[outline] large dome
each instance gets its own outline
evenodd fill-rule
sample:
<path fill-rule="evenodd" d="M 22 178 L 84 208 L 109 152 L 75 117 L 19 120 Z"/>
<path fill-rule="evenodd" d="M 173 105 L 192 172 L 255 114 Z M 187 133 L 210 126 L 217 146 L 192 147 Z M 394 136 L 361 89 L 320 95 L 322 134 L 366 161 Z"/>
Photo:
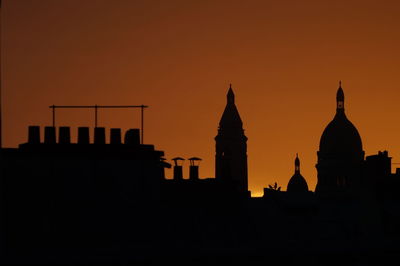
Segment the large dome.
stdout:
<path fill-rule="evenodd" d="M 361 138 L 358 131 L 354 125 L 349 121 L 345 115 L 340 116 L 336 115 L 335 117 L 328 125 L 325 129 L 321 137 L 320 142 L 319 148 L 320 152 L 332 153 L 353 152 L 358 152 L 362 151 L 362 143 Z"/>
<path fill-rule="evenodd" d="M 348 120 L 344 112 L 344 95 L 343 91 L 340 86 L 337 95 L 337 111 L 335 116 L 333 120 L 328 124 L 323 133 L 321 137 L 320 142 L 319 151 L 325 153 L 347 153 L 362 152 L 362 143 L 361 138 L 358 131 L 354 125 Z"/>

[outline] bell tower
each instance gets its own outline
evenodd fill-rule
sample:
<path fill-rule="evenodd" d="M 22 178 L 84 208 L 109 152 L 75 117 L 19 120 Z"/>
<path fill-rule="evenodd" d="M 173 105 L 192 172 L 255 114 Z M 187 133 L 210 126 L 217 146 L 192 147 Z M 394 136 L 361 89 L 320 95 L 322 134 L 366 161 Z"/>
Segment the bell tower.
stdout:
<path fill-rule="evenodd" d="M 217 180 L 233 188 L 234 192 L 243 195 L 248 195 L 248 183 L 247 160 L 247 138 L 244 134 L 244 132 L 241 118 L 235 104 L 235 97 L 231 84 L 227 94 L 227 103 L 219 124 L 218 133 L 215 138 L 216 144 L 215 167 L 215 176 Z"/>

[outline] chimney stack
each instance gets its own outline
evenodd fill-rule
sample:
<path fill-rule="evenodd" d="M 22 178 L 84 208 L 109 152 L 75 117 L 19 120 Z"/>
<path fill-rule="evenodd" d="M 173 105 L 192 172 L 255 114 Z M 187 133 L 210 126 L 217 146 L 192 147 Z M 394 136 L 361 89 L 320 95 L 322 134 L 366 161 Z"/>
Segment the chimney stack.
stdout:
<path fill-rule="evenodd" d="M 199 162 L 201 159 L 197 157 L 191 157 L 193 158 L 189 158 L 190 163 L 189 174 L 189 179 L 192 180 L 198 180 L 199 178 L 199 164 L 195 162 Z"/>
<path fill-rule="evenodd" d="M 44 143 L 49 144 L 55 144 L 56 142 L 56 128 L 52 126 L 47 126 L 45 127 L 44 138 Z"/>
<path fill-rule="evenodd" d="M 95 128 L 94 135 L 94 143 L 97 144 L 105 144 L 105 128 L 103 127 L 95 127 L 94 130 Z"/>
<path fill-rule="evenodd" d="M 59 128 L 59 144 L 70 144 L 70 127 L 64 126 L 60 127 Z"/>
<path fill-rule="evenodd" d="M 38 126 L 29 126 L 28 129 L 28 143 L 31 144 L 40 144 L 40 127 Z"/>
<path fill-rule="evenodd" d="M 181 161 L 185 160 L 184 159 L 180 157 L 176 157 L 172 159 L 174 162 L 175 163 L 173 173 L 173 179 L 176 180 L 182 180 L 183 178 L 182 164 L 177 162 Z"/>
<path fill-rule="evenodd" d="M 130 145 L 139 145 L 140 143 L 140 133 L 139 129 L 130 129 L 126 131 L 124 143 Z"/>
<path fill-rule="evenodd" d="M 121 144 L 121 129 L 119 128 L 111 128 L 110 131 L 110 144 Z"/>
<path fill-rule="evenodd" d="M 78 144 L 89 144 L 90 142 L 89 132 L 89 128 L 87 127 L 78 127 Z"/>

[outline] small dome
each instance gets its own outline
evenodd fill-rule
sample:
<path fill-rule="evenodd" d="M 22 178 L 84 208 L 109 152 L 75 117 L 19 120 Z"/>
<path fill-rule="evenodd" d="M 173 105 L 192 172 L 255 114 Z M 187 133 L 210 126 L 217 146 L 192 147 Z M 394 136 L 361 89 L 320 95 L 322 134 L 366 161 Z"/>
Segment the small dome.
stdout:
<path fill-rule="evenodd" d="M 287 192 L 308 192 L 308 186 L 306 181 L 303 176 L 299 173 L 295 173 L 291 178 L 289 181 L 287 188 Z"/>
<path fill-rule="evenodd" d="M 292 192 L 299 193 L 308 192 L 308 186 L 306 181 L 302 175 L 300 173 L 300 159 L 299 159 L 297 154 L 296 153 L 295 166 L 295 172 L 294 174 L 289 181 L 287 188 L 287 192 Z"/>

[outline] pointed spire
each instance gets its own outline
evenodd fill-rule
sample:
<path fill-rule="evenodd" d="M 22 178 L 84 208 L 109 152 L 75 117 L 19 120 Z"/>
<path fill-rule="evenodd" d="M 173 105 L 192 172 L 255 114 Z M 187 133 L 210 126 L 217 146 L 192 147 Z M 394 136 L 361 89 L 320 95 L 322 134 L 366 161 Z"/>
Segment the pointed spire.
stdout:
<path fill-rule="evenodd" d="M 227 95 L 227 103 L 231 103 L 234 104 L 234 94 L 232 88 L 232 84 L 230 84 L 229 89 Z"/>
<path fill-rule="evenodd" d="M 344 110 L 344 94 L 341 84 L 343 82 L 339 81 L 339 86 L 336 97 L 337 103 L 337 112 L 343 112 Z"/>
<path fill-rule="evenodd" d="M 235 127 L 233 128 L 238 128 L 241 133 L 243 131 L 242 126 L 242 122 L 239 113 L 235 104 L 235 97 L 234 93 L 232 89 L 232 84 L 230 84 L 227 95 L 227 103 L 219 124 L 221 129 L 222 128 L 230 128 Z"/>
<path fill-rule="evenodd" d="M 298 153 L 296 153 L 295 166 L 295 173 L 300 173 L 300 161 L 298 157 Z"/>

